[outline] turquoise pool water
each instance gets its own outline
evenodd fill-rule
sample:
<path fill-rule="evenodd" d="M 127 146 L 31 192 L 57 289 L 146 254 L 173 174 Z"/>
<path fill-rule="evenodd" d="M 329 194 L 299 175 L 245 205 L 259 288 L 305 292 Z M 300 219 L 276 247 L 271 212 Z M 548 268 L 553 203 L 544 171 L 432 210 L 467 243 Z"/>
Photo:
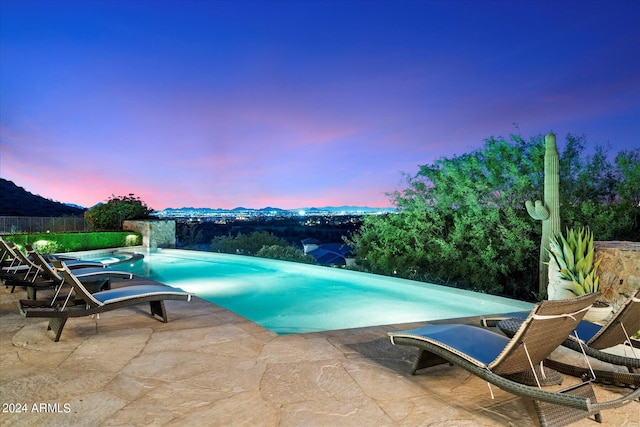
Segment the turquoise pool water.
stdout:
<path fill-rule="evenodd" d="M 117 269 L 124 269 L 160 282 L 192 292 L 200 297 L 243 316 L 279 334 L 299 333 L 480 315 L 529 310 L 533 304 L 500 297 L 418 282 L 339 269 L 236 255 L 180 250 L 163 249 L 156 252 L 144 253 L 144 259 L 131 265 L 119 265 Z"/>
<path fill-rule="evenodd" d="M 136 263 L 145 256 L 141 253 L 137 253 L 133 251 L 117 250 L 100 250 L 96 251 L 90 251 L 76 252 L 69 254 L 57 254 L 62 260 L 67 255 L 77 258 L 88 260 L 97 261 L 109 266 L 117 266 L 118 269 L 122 269 L 121 264 L 127 264 Z"/>

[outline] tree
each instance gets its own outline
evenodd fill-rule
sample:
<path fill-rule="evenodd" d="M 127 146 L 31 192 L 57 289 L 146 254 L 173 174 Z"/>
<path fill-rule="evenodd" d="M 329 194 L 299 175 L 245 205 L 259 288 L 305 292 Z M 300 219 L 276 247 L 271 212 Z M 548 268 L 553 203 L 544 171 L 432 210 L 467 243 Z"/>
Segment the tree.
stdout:
<path fill-rule="evenodd" d="M 284 247 L 288 246 L 288 242 L 284 239 L 277 237 L 271 233 L 264 231 L 256 231 L 247 235 L 241 233 L 234 237 L 230 236 L 218 237 L 214 238 L 211 245 L 211 250 L 214 251 L 228 253 L 237 253 L 249 255 L 256 255 L 263 247 L 278 246 Z"/>
<path fill-rule="evenodd" d="M 103 231 L 121 230 L 123 221 L 149 218 L 153 210 L 147 207 L 147 205 L 132 193 L 127 196 L 123 196 L 117 197 L 112 195 L 107 203 L 96 205 L 84 213 L 85 218 L 92 230 Z"/>
<path fill-rule="evenodd" d="M 620 202 L 636 207 L 640 207 L 640 147 L 633 150 L 619 152 L 615 159 L 617 179 L 615 184 L 617 193 L 620 198 Z"/>
<path fill-rule="evenodd" d="M 515 134 L 508 138 L 488 138 L 481 149 L 456 157 L 439 159 L 434 164 L 421 166 L 414 176 L 405 175 L 406 187 L 389 195 L 400 213 L 381 217 L 366 217 L 360 230 L 346 240 L 355 249 L 358 263 L 372 272 L 429 281 L 526 299 L 530 299 L 537 287 L 538 255 L 541 229 L 525 211 L 525 201 L 542 199 L 543 179 L 544 144 L 542 135 L 526 141 Z M 609 164 L 606 150 L 597 147 L 593 156 L 581 157 L 585 138 L 568 135 L 565 148 L 560 155 L 560 213 L 563 226 L 590 226 L 598 240 L 613 238 L 629 240 L 629 236 L 638 236 L 638 205 L 632 204 L 640 195 L 638 152 L 621 153 L 616 159 L 616 166 Z"/>
<path fill-rule="evenodd" d="M 640 149 L 622 151 L 615 156 L 614 164 L 610 163 L 607 150 L 601 147 L 596 147 L 595 154 L 581 157 L 579 152 L 584 150 L 584 139 L 568 136 L 568 145 L 561 159 L 561 167 L 565 165 L 564 173 L 561 174 L 561 186 L 563 204 L 561 211 L 563 224 L 577 228 L 589 226 L 594 233 L 596 241 L 617 240 L 640 241 Z M 565 166 L 572 163 L 572 167 Z"/>
<path fill-rule="evenodd" d="M 303 250 L 290 246 L 273 245 L 269 246 L 263 246 L 255 255 L 259 257 L 304 263 L 311 264 L 317 264 L 316 260 L 311 256 L 305 254 Z"/>

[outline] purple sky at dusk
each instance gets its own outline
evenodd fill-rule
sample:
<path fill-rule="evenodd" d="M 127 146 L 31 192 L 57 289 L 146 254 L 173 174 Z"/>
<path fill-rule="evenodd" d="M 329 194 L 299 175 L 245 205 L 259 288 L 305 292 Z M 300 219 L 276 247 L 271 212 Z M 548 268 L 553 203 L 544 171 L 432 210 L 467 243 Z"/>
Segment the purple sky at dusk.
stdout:
<path fill-rule="evenodd" d="M 390 206 L 386 193 L 402 187 L 402 173 L 416 174 L 418 166 L 480 148 L 485 138 L 518 133 L 526 138 L 554 131 L 561 144 L 567 133 L 586 135 L 588 147 L 609 146 L 612 153 L 640 145 L 640 0 L 588 1 L 516 0 L 478 1 L 108 1 L 0 0 L 0 176 L 42 197 L 89 207 L 110 197 L 133 193 L 155 209 L 187 206 L 221 208 L 273 206 L 291 208 L 349 205 Z"/>

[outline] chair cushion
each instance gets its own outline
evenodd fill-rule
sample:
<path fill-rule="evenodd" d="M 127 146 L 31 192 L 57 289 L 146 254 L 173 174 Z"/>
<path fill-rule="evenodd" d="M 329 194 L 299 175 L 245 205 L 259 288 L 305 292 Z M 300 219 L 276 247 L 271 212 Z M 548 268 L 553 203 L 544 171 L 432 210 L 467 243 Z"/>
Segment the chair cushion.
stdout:
<path fill-rule="evenodd" d="M 181 289 L 162 285 L 134 285 L 132 286 L 126 286 L 92 294 L 95 299 L 103 304 L 107 304 L 128 299 L 142 298 L 143 297 L 152 295 L 173 294 L 180 294 L 189 295 Z"/>
<path fill-rule="evenodd" d="M 587 343 L 601 330 L 603 326 L 583 320 L 576 326 L 576 331 L 579 339 Z"/>
<path fill-rule="evenodd" d="M 498 325 L 508 325 L 509 327 L 505 328 L 501 327 L 499 328 L 509 336 L 513 336 L 520 324 L 528 315 L 528 313 L 515 312 L 513 313 L 508 313 L 504 315 L 506 322 L 504 321 L 499 322 Z M 603 326 L 583 320 L 576 326 L 576 331 L 580 340 L 587 343 L 598 333 Z M 509 325 L 509 320 L 520 320 L 520 323 L 517 322 L 513 322 Z M 569 338 L 574 338 L 572 333 Z"/>
<path fill-rule="evenodd" d="M 411 330 L 389 333 L 392 337 L 396 336 L 411 337 L 417 339 L 439 344 L 460 355 L 468 359 L 472 359 L 477 364 L 481 366 L 485 366 L 495 360 L 505 347 L 510 340 L 502 335 L 486 329 L 462 324 L 443 324 L 441 325 L 429 325 L 419 328 Z"/>

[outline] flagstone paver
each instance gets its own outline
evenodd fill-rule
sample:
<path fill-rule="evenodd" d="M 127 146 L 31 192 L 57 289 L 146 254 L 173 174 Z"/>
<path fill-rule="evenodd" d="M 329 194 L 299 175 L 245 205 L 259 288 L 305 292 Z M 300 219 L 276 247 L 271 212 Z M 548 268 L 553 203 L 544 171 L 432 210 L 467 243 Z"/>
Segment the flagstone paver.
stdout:
<path fill-rule="evenodd" d="M 416 376 L 408 375 L 415 349 L 392 346 L 386 336 L 388 330 L 414 326 L 400 325 L 280 336 L 222 308 L 197 298 L 190 302 L 167 301 L 169 322 L 165 324 L 151 318 L 145 305 L 100 314 L 100 319 L 82 318 L 69 320 L 60 342 L 54 343 L 43 319 L 26 319 L 18 314 L 17 300 L 25 295 L 20 290 L 12 294 L 3 288 L 0 292 L 0 394 L 3 404 L 13 406 L 0 413 L 0 426 L 181 426 L 186 425 L 243 426 L 534 426 L 532 405 L 527 401 L 493 387 L 494 400 L 485 382 L 459 368 L 443 365 Z M 603 426 L 640 427 L 640 403 L 634 402 L 620 409 L 605 412 Z M 597 386 L 597 395 L 603 399 L 616 396 L 615 389 Z M 576 425 L 597 425 L 590 419 Z"/>

